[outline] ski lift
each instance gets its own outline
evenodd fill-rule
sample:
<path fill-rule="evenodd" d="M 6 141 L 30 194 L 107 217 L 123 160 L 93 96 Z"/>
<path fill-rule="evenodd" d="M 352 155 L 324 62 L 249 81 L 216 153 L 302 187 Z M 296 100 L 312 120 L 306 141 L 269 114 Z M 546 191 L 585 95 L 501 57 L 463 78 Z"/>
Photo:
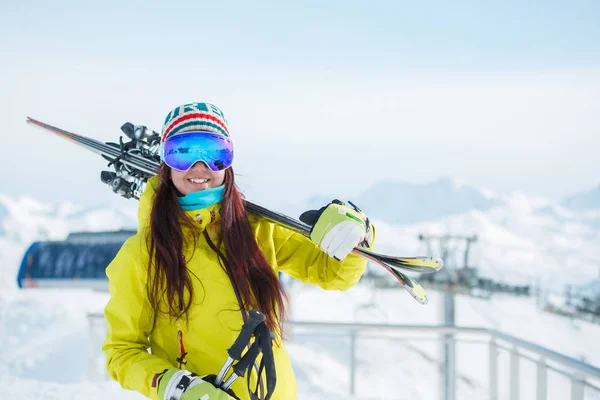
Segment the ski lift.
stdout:
<path fill-rule="evenodd" d="M 70 234 L 64 241 L 42 241 L 34 242 L 25 253 L 18 273 L 17 280 L 19 288 L 86 288 L 100 290 L 108 290 L 108 280 L 104 271 L 116 255 L 125 241 L 137 231 L 131 230 L 122 230 L 109 232 L 82 232 Z"/>

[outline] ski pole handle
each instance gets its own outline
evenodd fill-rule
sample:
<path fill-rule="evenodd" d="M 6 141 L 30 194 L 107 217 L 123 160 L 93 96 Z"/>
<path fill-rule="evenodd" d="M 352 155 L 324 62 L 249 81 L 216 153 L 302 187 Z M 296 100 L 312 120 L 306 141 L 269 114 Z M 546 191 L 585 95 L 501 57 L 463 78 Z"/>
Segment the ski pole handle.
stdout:
<path fill-rule="evenodd" d="M 246 322 L 245 322 L 239 335 L 231 347 L 227 351 L 230 357 L 235 360 L 240 360 L 243 351 L 249 342 L 257 326 L 261 323 L 265 321 L 265 317 L 263 313 L 257 310 L 250 310 L 248 313 L 248 318 Z"/>
<path fill-rule="evenodd" d="M 242 328 L 240 333 L 231 347 L 227 349 L 228 355 L 229 355 L 225 363 L 216 377 L 214 383 L 216 387 L 220 386 L 227 373 L 233 364 L 234 361 L 239 361 L 242 357 L 242 353 L 244 349 L 249 343 L 251 338 L 255 331 L 257 326 L 264 322 L 265 318 L 264 314 L 257 310 L 250 310 L 248 313 L 248 317 Z"/>

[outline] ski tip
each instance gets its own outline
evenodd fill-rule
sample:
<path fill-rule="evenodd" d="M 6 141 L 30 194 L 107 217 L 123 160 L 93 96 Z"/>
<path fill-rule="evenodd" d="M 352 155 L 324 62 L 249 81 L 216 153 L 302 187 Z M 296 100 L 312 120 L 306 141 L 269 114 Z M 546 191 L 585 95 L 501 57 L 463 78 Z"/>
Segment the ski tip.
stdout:
<path fill-rule="evenodd" d="M 428 304 L 429 301 L 427 295 L 421 287 L 418 294 L 417 292 L 412 290 L 408 290 L 409 292 L 412 296 L 419 304 L 424 305 Z"/>
<path fill-rule="evenodd" d="M 414 295 L 413 298 L 421 305 L 427 305 L 429 301 L 427 297 L 421 297 Z"/>
<path fill-rule="evenodd" d="M 428 265 L 437 271 L 441 270 L 443 268 L 444 264 L 443 260 L 441 258 L 431 257 L 424 257 L 421 259 L 430 261 L 428 264 Z"/>
<path fill-rule="evenodd" d="M 437 272 L 442 269 L 443 263 L 441 259 L 430 257 L 397 257 L 384 260 L 383 261 L 393 268 L 399 268 L 407 271 L 420 272 L 425 274 L 429 274 Z"/>
<path fill-rule="evenodd" d="M 417 284 L 418 286 L 414 287 L 413 290 L 409 291 L 415 300 L 422 305 L 426 305 L 429 302 L 427 294 L 423 288 L 423 287 Z"/>
<path fill-rule="evenodd" d="M 398 273 L 398 277 L 400 278 L 402 282 L 404 287 L 416 301 L 422 305 L 426 305 L 428 302 L 428 297 L 426 292 L 424 288 L 415 280 Z"/>
<path fill-rule="evenodd" d="M 440 258 L 428 256 L 419 256 L 415 257 L 415 260 L 425 261 L 429 261 L 428 265 L 436 265 L 441 269 L 443 266 L 443 260 Z"/>

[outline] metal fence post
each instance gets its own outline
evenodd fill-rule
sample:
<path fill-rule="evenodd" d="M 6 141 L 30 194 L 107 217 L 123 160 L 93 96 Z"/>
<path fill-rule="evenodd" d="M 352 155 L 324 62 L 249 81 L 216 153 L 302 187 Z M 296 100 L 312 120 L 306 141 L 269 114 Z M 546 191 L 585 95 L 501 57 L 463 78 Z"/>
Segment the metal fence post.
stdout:
<path fill-rule="evenodd" d="M 547 369 L 546 362 L 544 358 L 540 358 L 537 363 L 537 393 L 536 400 L 547 400 Z"/>
<path fill-rule="evenodd" d="M 354 396 L 356 392 L 355 382 L 356 370 L 356 338 L 357 334 L 355 330 L 352 330 L 350 334 L 350 392 L 351 396 Z"/>
<path fill-rule="evenodd" d="M 498 350 L 496 342 L 492 336 L 490 343 L 489 354 L 489 400 L 498 400 L 498 381 L 497 383 L 498 375 L 498 364 L 497 366 L 498 358 Z"/>
<path fill-rule="evenodd" d="M 444 385 L 443 389 L 444 391 L 443 400 L 456 400 L 456 346 L 454 334 L 447 334 L 443 336 L 444 344 L 444 363 L 445 367 L 444 374 Z"/>
<path fill-rule="evenodd" d="M 571 378 L 571 400 L 583 400 L 584 398 L 584 386 L 583 377 L 579 374 L 574 374 Z"/>
<path fill-rule="evenodd" d="M 514 346 L 511 352 L 510 359 L 510 378 L 511 376 L 510 383 L 510 400 L 518 400 L 519 398 L 519 355 L 517 346 Z"/>
<path fill-rule="evenodd" d="M 441 400 L 456 400 L 456 346 L 454 333 L 445 333 L 442 337 L 442 372 L 441 377 L 442 393 Z M 448 289 L 444 295 L 444 324 L 448 327 L 455 327 L 455 298 L 452 289 Z"/>

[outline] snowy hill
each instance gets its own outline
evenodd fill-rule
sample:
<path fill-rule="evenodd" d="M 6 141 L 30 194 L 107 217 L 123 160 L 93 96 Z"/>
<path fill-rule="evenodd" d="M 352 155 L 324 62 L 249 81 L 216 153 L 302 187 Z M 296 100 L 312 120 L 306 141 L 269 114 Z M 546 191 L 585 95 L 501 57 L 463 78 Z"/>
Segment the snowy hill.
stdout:
<path fill-rule="evenodd" d="M 592 210 L 590 209 L 600 210 L 600 184 L 598 186 L 587 191 L 584 191 L 573 195 L 565 199 L 562 203 L 562 205 L 572 210 Z"/>
<path fill-rule="evenodd" d="M 562 291 L 565 284 L 573 284 L 587 282 L 597 277 L 600 258 L 597 253 L 597 245 L 600 241 L 600 210 L 588 209 L 571 209 L 545 198 L 524 193 L 499 194 L 458 183 L 450 178 L 443 178 L 424 185 L 400 183 L 378 183 L 352 201 L 369 213 L 378 230 L 376 248 L 381 252 L 403 255 L 430 253 L 441 258 L 443 252 L 438 246 L 428 247 L 418 239 L 420 234 L 437 236 L 450 235 L 477 236 L 478 240 L 470 249 L 469 266 L 479 267 L 484 276 L 516 283 L 539 284 L 556 291 Z M 450 251 L 447 261 L 447 267 L 464 267 L 464 241 L 449 242 Z M 313 208 L 326 203 L 331 199 L 328 195 L 311 198 L 307 207 Z"/>
<path fill-rule="evenodd" d="M 5 237 L 15 241 L 28 243 L 32 241 L 46 238 L 51 239 L 62 239 L 70 232 L 77 231 L 91 231 L 114 230 L 124 227 L 137 227 L 137 212 L 135 207 L 128 209 L 102 208 L 88 209 L 68 203 L 58 205 L 54 205 L 41 202 L 25 197 L 15 199 L 0 195 L 0 225 L 5 233 Z"/>
<path fill-rule="evenodd" d="M 8 216 L 8 210 L 1 202 L 0 204 L 0 237 L 6 236 L 7 232 L 3 222 Z"/>

